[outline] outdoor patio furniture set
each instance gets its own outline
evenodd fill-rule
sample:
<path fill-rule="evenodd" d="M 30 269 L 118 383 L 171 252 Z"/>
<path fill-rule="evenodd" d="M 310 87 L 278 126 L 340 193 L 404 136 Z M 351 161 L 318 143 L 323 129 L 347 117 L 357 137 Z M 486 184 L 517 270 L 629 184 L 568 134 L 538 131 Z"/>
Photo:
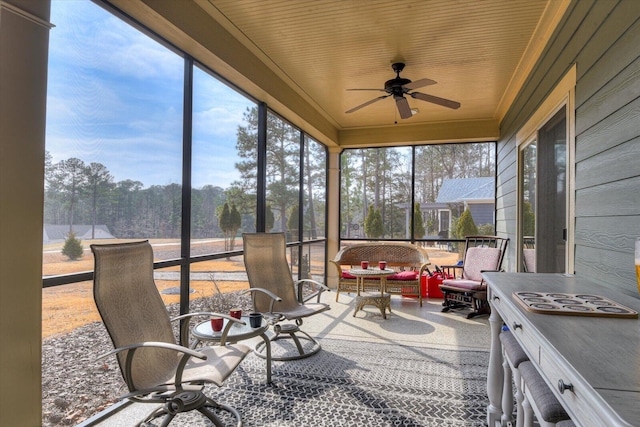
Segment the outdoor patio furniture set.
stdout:
<path fill-rule="evenodd" d="M 94 279 L 94 300 L 115 348 L 101 357 L 115 355 L 129 392 L 121 398 L 140 403 L 156 403 L 146 422 L 162 416 L 162 426 L 167 426 L 178 413 L 197 410 L 218 426 L 222 425 L 215 411 L 223 410 L 233 415 L 238 427 L 242 425 L 240 413 L 232 407 L 217 403 L 203 393 L 204 384 L 211 383 L 221 387 L 252 349 L 236 342 L 251 337 L 259 336 L 263 339 L 255 347 L 256 354 L 267 361 L 267 383 L 271 381 L 271 360 L 291 360 L 309 357 L 321 350 L 318 341 L 301 330 L 303 319 L 329 309 L 328 305 L 320 302 L 320 294 L 329 288 L 311 279 L 293 280 L 286 256 L 286 241 L 283 233 L 251 233 L 243 235 L 245 265 L 248 276 L 254 311 L 262 314 L 266 323 L 248 327 L 244 318 L 237 319 L 225 314 L 205 312 L 185 314 L 171 320 L 153 279 L 153 250 L 148 241 L 90 246 L 95 258 Z M 430 262 L 425 250 L 412 243 L 383 243 L 351 245 L 341 250 L 331 262 L 338 268 L 339 278 L 336 301 L 340 292 L 357 292 L 355 313 L 366 304 L 378 305 L 385 319 L 391 294 L 417 298 L 422 307 L 422 291 L 421 280 Z M 215 335 L 204 321 L 191 330 L 188 320 L 195 316 L 218 316 L 226 319 L 226 327 Z M 291 353 L 278 357 L 271 354 L 271 343 L 282 339 L 289 340 L 295 344 Z M 171 323 L 180 319 L 180 343 L 176 341 Z M 465 266 L 463 274 L 471 275 L 480 265 Z M 219 344 L 194 348 L 198 342 L 208 341 Z M 304 297 L 304 285 L 316 291 Z M 365 268 L 360 261 L 369 261 L 371 268 Z M 233 325 L 242 325 L 240 329 L 231 332 Z M 275 334 L 266 335 L 267 328 L 272 328 Z M 466 262 L 473 258 L 468 248 Z M 308 302 L 315 297 L 318 302 Z M 499 256 L 501 262 L 504 248 Z"/>

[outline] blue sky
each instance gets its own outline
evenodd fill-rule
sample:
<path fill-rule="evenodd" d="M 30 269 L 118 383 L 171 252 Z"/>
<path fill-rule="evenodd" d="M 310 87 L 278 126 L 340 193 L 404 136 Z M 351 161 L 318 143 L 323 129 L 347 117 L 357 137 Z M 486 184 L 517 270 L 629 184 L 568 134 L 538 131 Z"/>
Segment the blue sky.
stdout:
<path fill-rule="evenodd" d="M 85 163 L 100 162 L 108 168 L 116 182 L 128 179 L 141 181 L 145 187 L 181 182 L 182 147 L 183 59 L 177 55 L 88 0 L 53 0 L 51 20 L 55 26 L 50 35 L 46 146 L 54 163 L 73 157 L 81 158 Z M 193 186 L 199 188 L 206 184 L 224 187 L 239 176 L 233 165 L 238 161 L 235 151 L 236 131 L 245 110 L 253 105 L 247 99 L 200 70 L 195 70 L 194 111 Z"/>

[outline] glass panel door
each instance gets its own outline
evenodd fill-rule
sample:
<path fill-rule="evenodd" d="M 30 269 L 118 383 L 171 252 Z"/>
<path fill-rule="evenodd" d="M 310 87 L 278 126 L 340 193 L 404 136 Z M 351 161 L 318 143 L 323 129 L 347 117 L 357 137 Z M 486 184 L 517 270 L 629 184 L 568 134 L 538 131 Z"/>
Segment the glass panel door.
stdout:
<path fill-rule="evenodd" d="M 567 226 L 566 211 L 567 184 L 566 179 L 566 117 L 564 107 L 538 131 L 537 193 L 538 201 L 538 213 L 536 225 L 536 272 L 565 273 L 566 239 Z"/>
<path fill-rule="evenodd" d="M 520 224 L 522 271 L 545 273 L 564 273 L 566 269 L 567 209 L 567 154 L 566 109 L 562 108 L 538 130 L 536 138 L 524 145 L 520 152 L 521 171 L 520 176 Z"/>

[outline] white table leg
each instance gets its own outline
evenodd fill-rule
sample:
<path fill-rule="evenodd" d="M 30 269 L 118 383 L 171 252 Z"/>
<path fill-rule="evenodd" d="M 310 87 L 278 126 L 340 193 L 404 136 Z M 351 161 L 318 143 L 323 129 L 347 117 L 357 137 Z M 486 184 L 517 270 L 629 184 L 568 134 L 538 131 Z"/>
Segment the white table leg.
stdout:
<path fill-rule="evenodd" d="M 503 413 L 501 419 L 501 425 L 506 426 L 509 422 L 513 421 L 512 410 L 514 401 L 513 396 L 513 390 L 512 383 L 513 377 L 511 367 L 503 351 L 503 373 L 502 406 Z"/>

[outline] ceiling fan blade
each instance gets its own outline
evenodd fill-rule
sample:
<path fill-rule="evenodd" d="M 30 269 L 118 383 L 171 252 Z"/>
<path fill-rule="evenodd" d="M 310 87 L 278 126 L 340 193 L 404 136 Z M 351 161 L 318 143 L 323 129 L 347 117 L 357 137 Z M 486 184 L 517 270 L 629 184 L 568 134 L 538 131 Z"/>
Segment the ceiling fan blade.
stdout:
<path fill-rule="evenodd" d="M 396 105 L 402 119 L 407 119 L 411 117 L 412 117 L 412 114 L 409 104 L 407 100 L 404 96 L 394 96 L 395 102 L 396 100 Z"/>
<path fill-rule="evenodd" d="M 413 98 L 429 102 L 449 108 L 453 109 L 457 109 L 462 105 L 458 102 L 454 101 L 418 92 L 408 93 Z"/>
<path fill-rule="evenodd" d="M 369 105 L 386 98 L 391 95 L 385 95 L 373 99 L 357 106 L 345 112 L 346 114 L 351 113 Z"/>
<path fill-rule="evenodd" d="M 437 82 L 433 80 L 427 78 L 423 78 L 404 85 L 402 86 L 406 89 L 411 90 L 419 88 L 430 85 L 436 84 Z"/>

